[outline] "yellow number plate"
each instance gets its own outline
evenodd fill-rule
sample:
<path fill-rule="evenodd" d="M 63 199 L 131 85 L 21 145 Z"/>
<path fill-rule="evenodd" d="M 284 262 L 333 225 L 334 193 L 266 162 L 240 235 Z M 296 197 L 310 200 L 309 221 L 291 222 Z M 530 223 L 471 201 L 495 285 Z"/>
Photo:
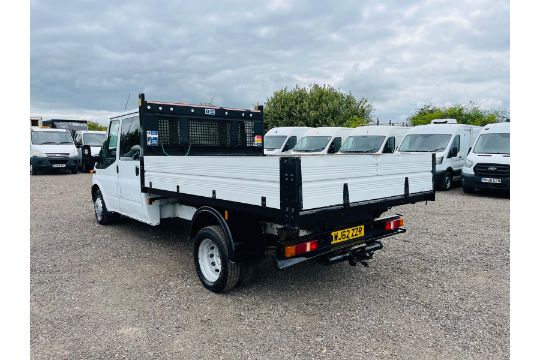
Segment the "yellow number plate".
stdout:
<path fill-rule="evenodd" d="M 332 232 L 331 234 L 332 238 L 331 244 L 335 244 L 364 236 L 364 225 L 360 225 L 360 226 L 353 227 Z"/>

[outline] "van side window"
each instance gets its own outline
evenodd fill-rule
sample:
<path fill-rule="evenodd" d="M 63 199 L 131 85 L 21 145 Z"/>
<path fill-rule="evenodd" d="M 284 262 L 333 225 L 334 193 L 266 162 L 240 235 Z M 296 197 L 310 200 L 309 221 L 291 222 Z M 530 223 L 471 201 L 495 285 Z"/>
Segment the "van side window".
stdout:
<path fill-rule="evenodd" d="M 291 136 L 287 141 L 284 147 L 283 146 L 283 151 L 288 151 L 294 148 L 297 142 L 297 137 L 295 136 Z"/>
<path fill-rule="evenodd" d="M 140 155 L 140 140 L 139 119 L 137 116 L 125 119 L 123 119 L 122 123 L 120 139 L 120 158 L 123 160 L 137 160 Z"/>
<path fill-rule="evenodd" d="M 394 138 L 393 136 L 388 138 L 382 152 L 385 153 L 393 153 L 395 149 L 395 136 Z"/>
<path fill-rule="evenodd" d="M 451 146 L 448 158 L 455 157 L 460 151 L 460 135 L 456 135 L 452 143 L 452 146 Z M 453 152 L 454 150 L 452 149 L 457 149 L 457 151 Z"/>
<path fill-rule="evenodd" d="M 328 153 L 335 153 L 339 151 L 341 147 L 342 140 L 341 137 L 336 137 L 332 142 L 329 147 L 328 149 Z"/>

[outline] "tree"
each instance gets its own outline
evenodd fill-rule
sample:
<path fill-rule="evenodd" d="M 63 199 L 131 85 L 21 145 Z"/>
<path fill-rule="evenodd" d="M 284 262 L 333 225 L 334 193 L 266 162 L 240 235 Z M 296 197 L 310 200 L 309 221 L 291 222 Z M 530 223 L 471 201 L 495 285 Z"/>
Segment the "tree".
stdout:
<path fill-rule="evenodd" d="M 482 126 L 491 123 L 504 121 L 507 116 L 506 112 L 502 110 L 483 110 L 477 105 L 471 102 L 467 105 L 455 105 L 448 107 L 436 107 L 432 105 L 426 105 L 418 109 L 416 113 L 408 118 L 409 123 L 414 126 L 428 124 L 434 119 L 443 119 L 447 118 L 456 119 L 458 123 Z"/>
<path fill-rule="evenodd" d="M 354 127 L 369 123 L 373 109 L 366 98 L 357 99 L 350 93 L 343 93 L 327 84 L 322 86 L 314 84 L 306 88 L 298 85 L 292 89 L 285 88 L 277 91 L 267 100 L 265 107 L 265 125 L 267 129 L 283 126 L 306 126 L 310 127 L 335 126 Z"/>
<path fill-rule="evenodd" d="M 88 130 L 102 131 L 106 131 L 107 130 L 107 126 L 103 125 L 93 121 L 88 121 Z"/>

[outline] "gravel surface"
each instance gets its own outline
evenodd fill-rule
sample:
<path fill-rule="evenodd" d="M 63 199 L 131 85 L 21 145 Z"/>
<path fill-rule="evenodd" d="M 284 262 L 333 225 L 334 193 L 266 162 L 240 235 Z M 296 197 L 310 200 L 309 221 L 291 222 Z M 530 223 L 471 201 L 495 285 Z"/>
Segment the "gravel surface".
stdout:
<path fill-rule="evenodd" d="M 509 199 L 493 195 L 465 195 L 460 188 L 437 193 L 437 201 L 400 207 L 390 210 L 404 214 L 408 233 L 382 241 L 386 248 L 376 253 L 368 268 L 341 263 L 328 267 L 314 263 L 305 263 L 283 271 L 274 270 L 269 261 L 259 264 L 240 287 L 224 295 L 212 294 L 199 284 L 192 259 L 192 241 L 187 239 L 187 224 L 170 220 L 155 228 L 126 218 L 105 227 L 96 225 L 90 194 L 91 174 L 31 176 L 31 354 L 34 359 L 312 359 L 494 359 L 509 358 Z"/>

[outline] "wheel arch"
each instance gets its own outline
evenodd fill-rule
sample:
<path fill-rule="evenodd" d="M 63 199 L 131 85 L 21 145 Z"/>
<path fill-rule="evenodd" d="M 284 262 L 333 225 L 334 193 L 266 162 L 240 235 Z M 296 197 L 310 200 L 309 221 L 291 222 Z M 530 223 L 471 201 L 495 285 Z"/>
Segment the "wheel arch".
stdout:
<path fill-rule="evenodd" d="M 190 238 L 194 239 L 199 231 L 206 226 L 217 225 L 221 227 L 226 237 L 230 261 L 236 261 L 236 246 L 230 229 L 226 221 L 219 211 L 209 206 L 202 206 L 196 210 L 192 218 L 190 226 Z"/>

